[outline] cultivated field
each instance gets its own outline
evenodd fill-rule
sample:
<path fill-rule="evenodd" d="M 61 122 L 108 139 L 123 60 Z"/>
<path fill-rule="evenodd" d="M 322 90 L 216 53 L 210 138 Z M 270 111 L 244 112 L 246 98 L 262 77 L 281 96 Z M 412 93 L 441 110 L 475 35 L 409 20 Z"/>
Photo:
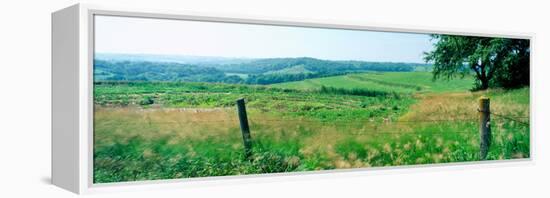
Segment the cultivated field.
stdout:
<path fill-rule="evenodd" d="M 398 72 L 378 73 L 373 72 L 351 74 L 261 86 L 257 85 L 238 85 L 218 83 L 150 82 L 96 82 L 94 89 L 94 183 L 142 180 L 267 173 L 362 167 L 404 165 L 472 161 L 479 160 L 479 127 L 477 107 L 477 98 L 483 95 L 491 97 L 491 109 L 494 114 L 491 119 L 493 137 L 488 160 L 522 158 L 529 157 L 529 87 L 512 90 L 490 90 L 482 92 L 469 92 L 474 79 L 470 78 L 433 82 L 429 72 Z M 253 145 L 253 161 L 244 159 L 243 144 L 235 104 L 237 98 L 246 98 Z"/>

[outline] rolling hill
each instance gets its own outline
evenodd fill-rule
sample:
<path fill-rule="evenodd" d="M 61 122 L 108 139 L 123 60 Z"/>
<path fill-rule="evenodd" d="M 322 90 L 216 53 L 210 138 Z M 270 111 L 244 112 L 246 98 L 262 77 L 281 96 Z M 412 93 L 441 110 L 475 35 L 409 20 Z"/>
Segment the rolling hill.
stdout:
<path fill-rule="evenodd" d="M 359 61 L 343 61 L 325 60 L 306 57 L 292 58 L 275 58 L 253 59 L 214 57 L 190 56 L 162 55 L 120 54 L 111 54 L 99 53 L 95 55 L 94 70 L 94 76 L 96 81 L 175 81 L 198 82 L 211 82 L 257 84 L 270 84 L 341 75 L 364 72 L 396 72 L 413 71 L 421 67 L 428 67 L 427 65 L 412 63 L 375 62 Z"/>
<path fill-rule="evenodd" d="M 390 90 L 402 93 L 427 92 L 465 91 L 472 87 L 473 78 L 468 76 L 463 79 L 455 79 L 448 81 L 444 80 L 432 81 L 432 74 L 429 72 L 372 72 L 370 73 L 349 74 L 345 75 L 320 78 L 307 79 L 302 81 L 279 83 L 270 85 L 271 87 L 280 88 L 304 90 L 311 90 L 320 89 L 322 86 L 329 87 L 349 89 L 366 89 L 380 91 L 385 91 Z"/>

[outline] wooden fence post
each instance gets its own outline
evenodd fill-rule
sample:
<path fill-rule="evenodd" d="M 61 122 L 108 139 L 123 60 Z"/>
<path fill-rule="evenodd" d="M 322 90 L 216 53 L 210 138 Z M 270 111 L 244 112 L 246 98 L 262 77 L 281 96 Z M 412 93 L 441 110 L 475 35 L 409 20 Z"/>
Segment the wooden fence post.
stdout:
<path fill-rule="evenodd" d="M 245 155 L 246 159 L 251 160 L 252 154 L 252 143 L 249 126 L 247 116 L 244 97 L 236 101 L 237 105 L 238 114 L 243 138 Z"/>
<path fill-rule="evenodd" d="M 485 160 L 487 156 L 488 152 L 491 142 L 490 116 L 490 99 L 486 97 L 482 97 L 480 98 L 479 99 L 479 119 L 480 125 L 479 129 L 480 133 L 480 158 L 481 160 Z"/>

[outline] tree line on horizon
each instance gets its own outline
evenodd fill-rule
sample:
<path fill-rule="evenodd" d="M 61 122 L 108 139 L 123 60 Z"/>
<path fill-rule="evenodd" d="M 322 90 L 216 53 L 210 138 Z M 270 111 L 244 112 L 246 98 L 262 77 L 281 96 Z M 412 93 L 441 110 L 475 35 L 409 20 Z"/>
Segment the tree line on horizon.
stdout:
<path fill-rule="evenodd" d="M 418 66 L 429 66 L 424 64 L 408 63 L 374 62 L 358 61 L 332 61 L 304 57 L 300 58 L 278 58 L 262 59 L 236 64 L 209 64 L 203 65 L 185 64 L 170 62 L 130 61 L 119 61 L 94 59 L 94 79 L 97 81 L 164 81 L 187 82 L 215 82 L 237 84 L 260 84 L 264 85 L 277 83 L 306 80 L 306 79 L 342 75 L 352 73 L 370 71 L 386 72 L 407 71 L 412 71 Z"/>

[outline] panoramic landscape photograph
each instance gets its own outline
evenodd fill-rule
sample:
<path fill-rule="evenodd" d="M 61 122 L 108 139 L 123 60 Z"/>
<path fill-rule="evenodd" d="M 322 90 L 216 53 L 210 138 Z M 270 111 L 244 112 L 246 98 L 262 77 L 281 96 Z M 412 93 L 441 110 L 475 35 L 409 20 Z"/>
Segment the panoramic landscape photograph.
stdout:
<path fill-rule="evenodd" d="M 458 35 L 412 33 L 199 21 L 94 15 L 93 103 L 93 183 L 102 183 L 297 172 L 352 169 L 376 167 L 395 167 L 434 164 L 523 159 L 530 159 L 530 39 Z"/>

